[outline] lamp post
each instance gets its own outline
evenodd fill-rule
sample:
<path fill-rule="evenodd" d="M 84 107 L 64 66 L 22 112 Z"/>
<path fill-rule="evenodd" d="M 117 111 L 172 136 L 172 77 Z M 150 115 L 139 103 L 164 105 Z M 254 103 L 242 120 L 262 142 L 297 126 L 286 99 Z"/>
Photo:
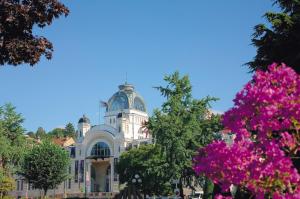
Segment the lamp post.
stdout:
<path fill-rule="evenodd" d="M 175 187 L 174 192 L 175 198 L 178 198 L 178 196 L 180 192 L 179 188 L 178 190 L 179 179 L 173 179 L 172 182 L 172 184 L 175 184 Z"/>
<path fill-rule="evenodd" d="M 139 174 L 135 174 L 131 181 L 132 181 L 133 188 L 135 197 L 138 196 L 139 199 L 140 192 L 137 190 L 137 188 L 140 184 L 141 186 L 142 181 L 141 176 L 140 178 Z"/>
<path fill-rule="evenodd" d="M 132 180 L 132 183 L 135 184 L 141 184 L 142 182 L 142 180 L 138 174 L 135 174 Z"/>

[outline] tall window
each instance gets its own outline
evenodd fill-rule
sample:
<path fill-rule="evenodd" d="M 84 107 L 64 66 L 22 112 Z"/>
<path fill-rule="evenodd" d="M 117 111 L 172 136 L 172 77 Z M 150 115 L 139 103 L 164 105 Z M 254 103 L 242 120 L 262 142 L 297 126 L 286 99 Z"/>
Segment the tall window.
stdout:
<path fill-rule="evenodd" d="M 80 163 L 80 182 L 84 182 L 84 160 L 81 160 Z"/>
<path fill-rule="evenodd" d="M 109 157 L 110 155 L 110 151 L 109 147 L 106 143 L 102 142 L 100 142 L 96 143 L 93 147 L 91 152 L 91 156 L 105 157 Z"/>
<path fill-rule="evenodd" d="M 75 177 L 74 180 L 76 184 L 78 181 L 78 162 L 80 161 L 76 160 L 75 163 Z"/>
<path fill-rule="evenodd" d="M 71 189 L 71 178 L 69 178 L 68 181 L 68 189 Z M 71 166 L 69 166 L 69 176 L 71 173 Z"/>

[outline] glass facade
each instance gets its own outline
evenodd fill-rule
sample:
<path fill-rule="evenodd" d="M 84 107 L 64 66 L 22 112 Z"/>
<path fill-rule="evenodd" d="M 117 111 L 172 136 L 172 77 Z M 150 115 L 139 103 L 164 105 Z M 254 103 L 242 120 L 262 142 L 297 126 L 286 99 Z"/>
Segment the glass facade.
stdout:
<path fill-rule="evenodd" d="M 121 92 L 122 93 L 117 93 L 114 98 L 110 105 L 109 110 L 109 111 L 113 111 L 127 109 L 129 108 L 128 98 L 126 94 Z"/>
<path fill-rule="evenodd" d="M 146 112 L 145 106 L 142 100 L 140 99 L 142 98 L 136 97 L 134 99 L 134 109 L 139 110 L 143 112 Z"/>
<path fill-rule="evenodd" d="M 110 152 L 109 146 L 105 143 L 103 142 L 100 142 L 96 143 L 93 147 L 91 152 L 91 156 L 105 157 L 109 157 L 111 155 Z"/>

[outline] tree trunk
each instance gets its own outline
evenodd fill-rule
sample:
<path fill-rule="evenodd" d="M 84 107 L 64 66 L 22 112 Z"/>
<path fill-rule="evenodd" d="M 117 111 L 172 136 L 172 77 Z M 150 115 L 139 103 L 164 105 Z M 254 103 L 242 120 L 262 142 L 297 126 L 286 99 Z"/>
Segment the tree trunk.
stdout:
<path fill-rule="evenodd" d="M 183 187 L 182 180 L 180 177 L 179 183 L 180 197 L 183 199 L 184 198 Z"/>
<path fill-rule="evenodd" d="M 297 170 L 299 174 L 300 172 L 300 151 L 298 151 L 296 156 L 291 158 L 294 166 Z"/>
<path fill-rule="evenodd" d="M 222 192 L 221 187 L 219 185 L 215 184 L 214 183 L 213 194 L 213 199 L 217 194 L 221 194 Z"/>
<path fill-rule="evenodd" d="M 44 197 L 42 198 L 46 198 L 47 196 L 47 194 L 48 188 L 44 188 Z"/>
<path fill-rule="evenodd" d="M 212 181 L 207 178 L 205 178 L 205 183 L 203 193 L 204 194 L 203 197 L 205 199 L 213 199 L 212 194 L 213 196 L 214 185 Z"/>

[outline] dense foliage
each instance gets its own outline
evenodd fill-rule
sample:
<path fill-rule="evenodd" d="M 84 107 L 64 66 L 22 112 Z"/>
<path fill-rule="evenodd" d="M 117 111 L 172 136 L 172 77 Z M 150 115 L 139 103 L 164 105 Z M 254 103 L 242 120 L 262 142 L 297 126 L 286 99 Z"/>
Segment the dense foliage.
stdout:
<path fill-rule="evenodd" d="M 198 174 L 203 173 L 210 178 L 221 187 L 223 192 L 227 192 L 231 184 L 238 186 L 243 190 L 249 191 L 258 198 L 300 198 L 300 167 L 299 163 L 300 149 L 300 76 L 290 68 L 284 65 L 271 64 L 266 72 L 258 71 L 254 75 L 253 80 L 246 84 L 243 90 L 238 93 L 234 101 L 235 106 L 224 114 L 223 121 L 223 125 L 235 133 L 236 137 L 230 146 L 223 141 L 216 141 L 206 147 L 199 150 L 199 154 L 196 156 L 194 169 Z"/>
<path fill-rule="evenodd" d="M 288 65 L 293 66 L 294 70 L 298 73 L 300 73 L 300 0 L 273 0 L 274 4 L 279 6 L 282 11 L 278 13 L 274 12 L 267 12 L 264 16 L 269 23 L 270 21 L 270 25 L 260 24 L 254 27 L 255 31 L 253 35 L 252 42 L 255 47 L 257 47 L 257 53 L 253 61 L 246 64 L 254 71 L 260 69 L 267 70 L 267 66 L 274 62 L 280 63 L 284 62 Z"/>
<path fill-rule="evenodd" d="M 7 194 L 7 192 L 11 190 L 14 186 L 14 181 L 12 178 L 12 176 L 19 167 L 24 155 L 24 153 L 30 145 L 23 135 L 24 131 L 22 124 L 24 120 L 20 113 L 15 112 L 15 107 L 11 104 L 5 104 L 4 106 L 0 106 L 0 195 L 2 196 Z"/>
<path fill-rule="evenodd" d="M 168 169 L 165 160 L 161 156 L 159 147 L 155 146 L 151 144 L 152 145 L 143 145 L 138 148 L 134 148 L 128 151 L 123 153 L 120 157 L 119 162 L 117 166 L 117 170 L 120 175 L 120 183 L 126 183 L 129 185 L 133 184 L 139 188 L 144 194 L 153 195 L 168 195 L 171 191 L 171 185 L 169 179 L 165 179 L 164 170 Z M 141 183 L 132 183 L 132 180 L 137 173 L 141 179 Z"/>
<path fill-rule="evenodd" d="M 33 28 L 36 27 L 42 28 L 51 24 L 54 18 L 57 18 L 61 15 L 68 15 L 69 11 L 64 5 L 57 0 L 1 0 L 0 3 L 0 65 L 8 64 L 17 65 L 24 63 L 28 63 L 32 65 L 36 64 L 40 59 L 40 57 L 44 55 L 49 60 L 52 56 L 53 47 L 51 42 L 44 37 L 33 34 Z"/>
<path fill-rule="evenodd" d="M 44 190 L 44 194 L 47 194 L 48 189 L 56 188 L 56 186 L 60 184 L 67 179 L 68 175 L 67 171 L 69 166 L 70 161 L 68 152 L 56 145 L 49 142 L 45 141 L 40 144 L 33 147 L 25 156 L 22 168 L 20 174 L 24 176 L 24 178 L 36 188 Z"/>
<path fill-rule="evenodd" d="M 50 140 L 53 138 L 58 138 L 69 137 L 76 138 L 76 132 L 75 128 L 72 123 L 67 123 L 65 127 L 66 128 L 55 128 L 49 132 L 47 133 L 42 127 L 38 127 L 36 133 L 32 132 L 28 132 L 27 134 L 28 136 L 37 140 Z"/>
<path fill-rule="evenodd" d="M 200 100 L 192 98 L 192 88 L 188 76 L 180 77 L 179 72 L 173 74 L 164 78 L 167 83 L 167 87 L 158 87 L 158 89 L 166 99 L 162 106 L 161 110 L 155 110 L 153 116 L 149 118 L 147 126 L 154 139 L 155 144 L 160 147 L 161 152 L 161 156 L 167 164 L 167 169 L 163 171 L 166 179 L 180 179 L 179 187 L 181 191 L 181 196 L 183 196 L 183 187 L 194 187 L 197 183 L 196 179 L 194 178 L 195 174 L 192 168 L 192 158 L 197 148 L 209 144 L 216 136 L 215 132 L 219 132 L 222 127 L 219 120 L 219 116 L 210 113 L 208 109 L 212 101 L 216 100 L 215 98 L 207 97 Z"/>

